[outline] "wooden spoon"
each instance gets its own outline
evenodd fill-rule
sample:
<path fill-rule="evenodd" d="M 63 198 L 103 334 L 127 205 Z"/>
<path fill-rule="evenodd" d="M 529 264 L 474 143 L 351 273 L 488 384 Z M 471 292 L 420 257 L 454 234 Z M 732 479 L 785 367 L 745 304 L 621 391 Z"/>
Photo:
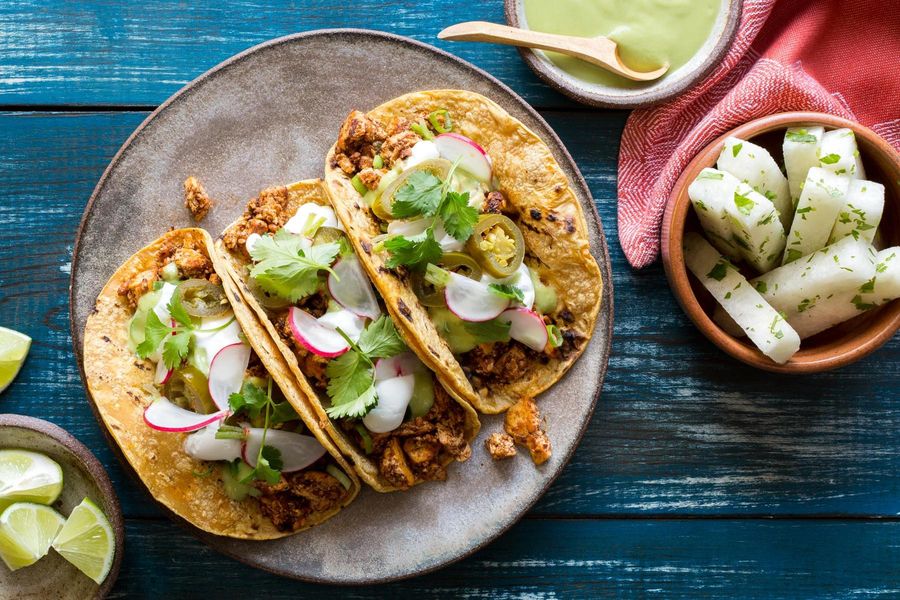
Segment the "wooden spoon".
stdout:
<path fill-rule="evenodd" d="M 668 64 L 651 72 L 640 72 L 632 70 L 621 61 L 616 43 L 608 38 L 600 36 L 588 38 L 545 33 L 480 21 L 473 21 L 452 25 L 439 33 L 437 38 L 455 41 L 473 41 L 488 42 L 553 51 L 578 58 L 634 81 L 650 81 L 658 78 L 668 71 Z"/>

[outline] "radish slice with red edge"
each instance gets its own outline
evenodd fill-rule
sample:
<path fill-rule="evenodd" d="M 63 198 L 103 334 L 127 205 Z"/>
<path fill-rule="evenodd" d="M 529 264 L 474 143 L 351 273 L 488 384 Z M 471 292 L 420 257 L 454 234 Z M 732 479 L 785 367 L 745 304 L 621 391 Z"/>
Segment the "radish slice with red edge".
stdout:
<path fill-rule="evenodd" d="M 543 351 L 547 344 L 548 340 L 547 328 L 541 317 L 537 312 L 524 308 L 514 308 L 505 311 L 498 317 L 498 321 L 510 323 L 510 337 L 524 344 L 535 351 Z"/>
<path fill-rule="evenodd" d="M 213 401 L 222 411 L 229 408 L 228 400 L 231 394 L 239 392 L 241 388 L 246 370 L 250 361 L 251 350 L 248 345 L 241 343 L 236 343 L 224 347 L 215 355 L 210 363 L 208 382 L 208 390 Z"/>
<path fill-rule="evenodd" d="M 153 402 L 145 409 L 143 417 L 147 425 L 153 429 L 166 432 L 190 432 L 198 430 L 225 418 L 231 413 L 227 410 L 223 410 L 210 414 L 201 414 L 181 408 L 164 397 L 160 397 Z"/>
<path fill-rule="evenodd" d="M 502 313 L 509 305 L 509 299 L 492 292 L 487 284 L 474 280 L 454 272 L 447 272 L 449 276 L 445 289 L 445 299 L 448 309 L 462 320 L 472 322 L 482 322 L 492 320 Z"/>
<path fill-rule="evenodd" d="M 381 311 L 370 281 L 364 272 L 359 261 L 354 254 L 338 260 L 332 267 L 333 271 L 328 277 L 328 289 L 333 299 L 344 308 L 360 316 L 374 320 L 380 315 Z"/>
<path fill-rule="evenodd" d="M 269 429 L 265 434 L 265 445 L 273 447 L 280 452 L 283 465 L 282 472 L 289 472 L 301 470 L 314 463 L 325 454 L 325 448 L 312 436 L 281 430 Z M 247 428 L 247 436 L 242 448 L 242 457 L 247 464 L 255 468 L 261 445 L 263 441 L 263 428 Z"/>
<path fill-rule="evenodd" d="M 382 381 L 397 377 L 414 374 L 423 370 L 425 365 L 411 352 L 405 352 L 389 358 L 383 358 L 376 361 L 375 366 L 375 377 L 376 381 Z"/>
<path fill-rule="evenodd" d="M 159 360 L 156 366 L 156 370 L 154 380 L 155 385 L 165 385 L 173 374 L 174 369 L 168 369 L 165 365 L 164 360 Z"/>
<path fill-rule="evenodd" d="M 290 307 L 288 319 L 294 338 L 305 348 L 316 355 L 327 358 L 333 358 L 344 354 L 349 348 L 347 342 L 335 329 L 324 324 L 306 312 L 296 307 Z"/>
<path fill-rule="evenodd" d="M 393 430 L 400 426 L 406 413 L 407 408 L 413 396 L 415 385 L 415 374 L 410 374 L 376 382 L 375 388 L 378 399 L 376 407 L 370 410 L 363 418 L 363 423 L 368 430 L 374 433 L 385 433 Z"/>
<path fill-rule="evenodd" d="M 492 167 L 490 159 L 485 150 L 475 141 L 465 136 L 455 133 L 445 133 L 437 136 L 434 141 L 441 157 L 453 162 L 459 161 L 459 168 L 467 172 L 483 183 L 490 183 L 492 175 Z"/>

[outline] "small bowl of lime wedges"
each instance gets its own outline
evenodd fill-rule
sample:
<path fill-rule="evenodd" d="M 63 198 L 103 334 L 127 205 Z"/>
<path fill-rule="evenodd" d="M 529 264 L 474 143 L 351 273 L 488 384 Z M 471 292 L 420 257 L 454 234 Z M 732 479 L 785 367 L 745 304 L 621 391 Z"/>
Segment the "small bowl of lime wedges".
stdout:
<path fill-rule="evenodd" d="M 118 500 L 102 465 L 84 445 L 58 426 L 43 420 L 20 415 L 0 414 L 0 590 L 18 599 L 33 598 L 103 598 L 111 589 L 117 576 L 124 549 L 124 528 Z"/>

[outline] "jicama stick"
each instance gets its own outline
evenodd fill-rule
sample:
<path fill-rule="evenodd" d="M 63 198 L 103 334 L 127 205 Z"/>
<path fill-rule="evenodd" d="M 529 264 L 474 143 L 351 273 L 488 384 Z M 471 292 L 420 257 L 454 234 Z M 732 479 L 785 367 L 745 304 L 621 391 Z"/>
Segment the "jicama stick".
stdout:
<path fill-rule="evenodd" d="M 779 364 L 785 363 L 799 349 L 800 338 L 777 311 L 771 307 L 730 262 L 697 233 L 690 232 L 685 235 L 684 244 L 685 260 L 688 268 L 741 327 L 757 347 L 767 356 Z"/>
<path fill-rule="evenodd" d="M 725 145 L 717 160 L 717 169 L 726 171 L 747 184 L 770 200 L 778 211 L 780 219 L 785 230 L 790 227 L 793 207 L 787 180 L 768 151 L 760 146 L 734 137 L 730 137 L 725 140 Z"/>
<path fill-rule="evenodd" d="M 866 242 L 849 236 L 810 255 L 773 270 L 752 280 L 754 286 L 773 307 L 787 315 L 803 311 L 827 296 L 855 289 L 873 277 L 875 273 L 875 250 Z"/>
<path fill-rule="evenodd" d="M 853 131 L 847 128 L 843 128 L 825 132 L 822 137 L 818 153 L 820 166 L 838 175 L 864 179 L 865 175 L 864 170 Z"/>
<path fill-rule="evenodd" d="M 885 189 L 883 185 L 879 183 L 860 179 L 850 180 L 845 206 L 840 210 L 835 224 L 831 232 L 829 243 L 833 243 L 849 235 L 857 236 L 869 242 L 873 241 L 882 216 L 884 207 Z"/>
<path fill-rule="evenodd" d="M 827 296 L 804 311 L 788 315 L 788 320 L 803 339 L 850 319 L 870 309 L 900 297 L 900 246 L 883 250 L 876 255 L 875 275 L 856 289 Z"/>
<path fill-rule="evenodd" d="M 795 208 L 810 168 L 820 166 L 817 153 L 825 127 L 815 126 L 804 128 L 787 128 L 783 144 L 783 155 L 789 188 L 794 207 Z"/>
<path fill-rule="evenodd" d="M 827 245 L 831 231 L 841 209 L 846 202 L 849 179 L 832 173 L 821 168 L 815 167 L 808 172 L 788 236 L 782 264 L 787 264 L 802 257 L 807 256 Z"/>
<path fill-rule="evenodd" d="M 724 204 L 734 235 L 733 239 L 738 245 L 745 260 L 761 273 L 769 271 L 778 264 L 786 243 L 785 234 L 777 215 L 777 211 L 771 201 L 751 188 L 748 184 L 740 182 L 734 191 L 732 197 Z"/>
<path fill-rule="evenodd" d="M 726 205 L 733 196 L 735 190 L 740 182 L 731 174 L 711 168 L 704 168 L 688 188 L 688 193 L 701 225 L 712 244 L 721 252 L 733 260 L 739 260 L 742 256 L 738 247 L 733 240 L 734 234 L 726 209 Z"/>

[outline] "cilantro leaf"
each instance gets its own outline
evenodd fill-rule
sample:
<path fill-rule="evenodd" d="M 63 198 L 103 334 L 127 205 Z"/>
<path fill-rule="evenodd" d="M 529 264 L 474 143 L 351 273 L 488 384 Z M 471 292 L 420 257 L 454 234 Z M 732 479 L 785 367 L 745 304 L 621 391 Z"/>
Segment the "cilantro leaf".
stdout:
<path fill-rule="evenodd" d="M 819 161 L 823 164 L 833 164 L 837 163 L 840 159 L 840 154 L 832 153 L 825 156 L 820 157 Z"/>
<path fill-rule="evenodd" d="M 413 269 L 421 269 L 429 263 L 437 263 L 443 255 L 441 247 L 434 238 L 433 231 L 429 228 L 425 233 L 424 237 L 407 238 L 402 236 L 395 236 L 385 241 L 383 246 L 391 254 L 386 263 L 387 268 L 393 269 L 404 264 Z"/>
<path fill-rule="evenodd" d="M 167 307 L 170 314 L 175 321 L 181 325 L 188 328 L 193 328 L 193 321 L 181 302 L 180 295 L 176 290 L 171 299 Z"/>
<path fill-rule="evenodd" d="M 736 190 L 734 193 L 734 203 L 740 213 L 749 216 L 752 210 L 755 206 L 755 202 L 748 197 L 741 194 Z"/>
<path fill-rule="evenodd" d="M 295 236 L 282 229 L 273 236 L 264 236 L 252 247 L 251 256 L 256 263 L 250 273 L 265 291 L 294 302 L 315 292 L 319 284 L 319 270 L 331 271 L 330 266 L 341 249 L 338 243 L 327 243 L 309 247 L 305 247 L 308 242 L 302 236 Z"/>
<path fill-rule="evenodd" d="M 270 417 L 270 424 L 279 424 L 299 419 L 299 416 L 291 404 L 287 401 L 272 404 L 272 411 Z"/>
<path fill-rule="evenodd" d="M 483 344 L 487 343 L 509 341 L 511 324 L 510 322 L 505 322 L 495 319 L 485 322 L 463 322 L 463 326 L 467 333 L 473 337 L 476 344 Z"/>
<path fill-rule="evenodd" d="M 732 146 L 732 156 L 736 158 L 739 154 L 742 148 L 743 144 L 742 142 Z"/>
<path fill-rule="evenodd" d="M 793 131 L 787 131 L 786 136 L 788 140 L 799 143 L 815 143 L 818 141 L 816 137 L 808 132 L 804 129 L 801 129 Z"/>
<path fill-rule="evenodd" d="M 165 337 L 171 333 L 171 327 L 162 323 L 158 316 L 154 310 L 150 310 L 147 315 L 144 332 L 144 340 L 137 346 L 136 351 L 140 358 L 145 359 L 159 347 Z"/>
<path fill-rule="evenodd" d="M 179 366 L 188 356 L 190 347 L 190 343 L 193 337 L 191 329 L 177 332 L 175 335 L 167 336 L 163 345 L 162 358 L 167 368 L 173 369 Z"/>
<path fill-rule="evenodd" d="M 440 206 L 439 211 L 446 232 L 459 241 L 463 241 L 469 238 L 473 233 L 474 225 L 478 222 L 479 216 L 478 210 L 468 204 L 469 200 L 469 192 L 461 193 L 450 191 Z"/>
<path fill-rule="evenodd" d="M 243 412 L 252 419 L 256 419 L 269 401 L 269 399 L 265 391 L 253 383 L 246 381 L 243 384 L 239 393 L 234 393 L 229 396 L 228 402 L 230 407 L 234 413 Z"/>
<path fill-rule="evenodd" d="M 270 485 L 275 485 L 280 481 L 281 477 L 280 469 L 283 468 L 283 462 L 280 451 L 276 448 L 267 445 L 263 445 L 257 458 L 257 465 L 240 483 L 250 483 L 255 480 L 260 480 L 264 481 Z"/>
<path fill-rule="evenodd" d="M 375 321 L 368 325 L 362 333 L 357 343 L 359 348 L 369 359 L 380 358 L 388 358 L 406 351 L 407 347 L 400 338 L 391 319 L 383 314 Z"/>
<path fill-rule="evenodd" d="M 718 262 L 707 275 L 708 279 L 709 277 L 718 281 L 722 281 L 725 277 L 727 273 L 728 265 L 724 262 Z"/>
<path fill-rule="evenodd" d="M 328 395 L 331 400 L 331 406 L 326 408 L 326 412 L 330 418 L 361 418 L 372 408 L 376 405 L 377 400 L 374 382 L 374 367 L 359 353 L 355 351 L 349 351 L 327 364 L 326 371 L 329 380 L 327 390 Z"/>
<path fill-rule="evenodd" d="M 488 285 L 490 291 L 499 296 L 520 302 L 524 302 L 524 293 L 519 287 L 508 284 L 500 284 L 492 283 Z"/>
<path fill-rule="evenodd" d="M 407 179 L 404 185 L 398 189 L 394 196 L 393 202 L 391 206 L 391 213 L 396 218 L 405 218 L 420 215 L 432 216 L 436 214 L 442 200 L 443 182 L 433 174 L 420 170 L 412 173 Z"/>

